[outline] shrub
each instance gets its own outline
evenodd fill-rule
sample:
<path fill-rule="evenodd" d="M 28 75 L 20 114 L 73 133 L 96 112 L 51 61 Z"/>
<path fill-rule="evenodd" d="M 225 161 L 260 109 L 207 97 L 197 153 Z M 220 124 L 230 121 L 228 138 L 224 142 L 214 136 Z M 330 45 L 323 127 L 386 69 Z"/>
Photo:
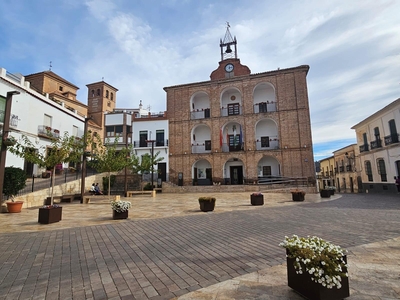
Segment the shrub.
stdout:
<path fill-rule="evenodd" d="M 25 171 L 24 171 L 20 168 L 15 167 L 11 166 L 12 167 L 6 167 L 4 171 L 4 175 L 3 194 L 7 196 L 8 199 L 10 196 L 12 201 L 14 197 L 14 196 L 18 194 L 18 192 L 26 186 L 26 179 L 27 177 Z"/>

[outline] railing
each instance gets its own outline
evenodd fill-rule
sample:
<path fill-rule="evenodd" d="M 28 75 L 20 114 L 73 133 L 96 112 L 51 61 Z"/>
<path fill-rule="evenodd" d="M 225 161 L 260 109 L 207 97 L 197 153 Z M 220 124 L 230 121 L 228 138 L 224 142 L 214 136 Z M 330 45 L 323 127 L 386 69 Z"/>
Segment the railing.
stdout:
<path fill-rule="evenodd" d="M 396 134 L 387 136 L 384 137 L 385 145 L 389 145 L 391 144 L 398 143 L 400 139 L 400 137 L 399 139 L 400 134 Z"/>
<path fill-rule="evenodd" d="M 348 172 L 352 172 L 352 165 L 346 165 L 346 171 Z"/>
<path fill-rule="evenodd" d="M 339 168 L 339 172 L 344 172 L 344 166 L 340 166 Z"/>
<path fill-rule="evenodd" d="M 268 142 L 264 142 L 257 140 L 256 143 L 256 150 L 264 150 L 279 149 L 279 139 L 275 138 L 270 138 Z"/>
<path fill-rule="evenodd" d="M 221 114 L 221 116 L 226 116 L 241 115 L 242 113 L 242 108 L 240 105 L 239 107 L 233 108 L 226 108 L 222 107 L 220 110 Z"/>
<path fill-rule="evenodd" d="M 52 128 L 48 126 L 43 125 L 39 125 L 38 128 L 38 135 L 43 137 L 50 138 L 59 138 L 60 136 L 60 131 L 57 129 Z"/>
<path fill-rule="evenodd" d="M 371 149 L 371 150 L 373 149 L 380 148 L 382 147 L 382 143 L 381 139 L 376 139 L 378 140 L 373 141 L 370 143 Z"/>
<path fill-rule="evenodd" d="M 223 143 L 222 146 L 222 152 L 234 152 L 243 151 L 243 143 L 239 143 L 232 145 L 226 144 L 228 143 Z"/>
<path fill-rule="evenodd" d="M 192 142 L 192 153 L 211 153 L 211 141 L 207 140 L 209 141 L 200 141 Z"/>
<path fill-rule="evenodd" d="M 144 141 L 137 140 L 133 142 L 133 147 L 136 148 L 143 148 L 152 147 L 152 144 L 153 143 Z M 164 139 L 166 140 L 155 140 L 154 145 L 156 147 L 164 147 L 168 146 L 168 139 Z"/>
<path fill-rule="evenodd" d="M 359 147 L 360 151 L 360 153 L 363 152 L 369 151 L 369 145 L 367 144 L 363 144 L 365 145 L 362 145 Z"/>
<path fill-rule="evenodd" d="M 262 102 L 254 104 L 253 107 L 254 113 L 260 113 L 275 112 L 276 110 L 276 102 L 272 101 L 268 101 L 266 102 Z"/>
<path fill-rule="evenodd" d="M 201 119 L 210 118 L 210 108 L 205 108 L 207 109 L 198 109 L 191 111 L 191 119 Z"/>

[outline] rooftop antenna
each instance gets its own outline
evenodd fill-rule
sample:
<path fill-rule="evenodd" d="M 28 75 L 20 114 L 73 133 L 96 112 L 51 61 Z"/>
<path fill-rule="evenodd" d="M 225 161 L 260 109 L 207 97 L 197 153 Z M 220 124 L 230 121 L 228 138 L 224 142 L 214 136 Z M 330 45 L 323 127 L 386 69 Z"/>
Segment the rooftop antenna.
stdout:
<path fill-rule="evenodd" d="M 49 71 L 51 71 L 52 65 L 52 61 L 50 61 L 49 66 Z"/>
<path fill-rule="evenodd" d="M 102 81 L 104 81 L 104 77 L 102 77 Z"/>

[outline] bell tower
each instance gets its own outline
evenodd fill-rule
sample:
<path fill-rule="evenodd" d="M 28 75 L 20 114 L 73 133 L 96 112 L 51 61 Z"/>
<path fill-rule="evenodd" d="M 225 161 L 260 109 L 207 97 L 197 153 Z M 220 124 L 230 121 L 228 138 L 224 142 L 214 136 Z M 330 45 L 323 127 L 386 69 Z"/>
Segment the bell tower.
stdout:
<path fill-rule="evenodd" d="M 229 22 L 227 22 L 227 27 L 225 35 L 223 40 L 221 39 L 220 38 L 221 58 L 221 62 L 222 60 L 231 59 L 237 59 L 237 42 L 236 37 L 235 35 L 233 39 L 229 29 L 230 27 Z M 233 47 L 235 49 L 232 49 L 232 45 Z"/>
<path fill-rule="evenodd" d="M 230 79 L 237 76 L 250 75 L 251 71 L 247 66 L 241 64 L 237 54 L 237 43 L 236 36 L 232 37 L 230 30 L 230 26 L 228 21 L 225 26 L 227 26 L 225 34 L 224 39 L 220 39 L 220 46 L 221 60 L 219 63 L 219 67 L 211 73 L 210 78 L 212 80 Z"/>

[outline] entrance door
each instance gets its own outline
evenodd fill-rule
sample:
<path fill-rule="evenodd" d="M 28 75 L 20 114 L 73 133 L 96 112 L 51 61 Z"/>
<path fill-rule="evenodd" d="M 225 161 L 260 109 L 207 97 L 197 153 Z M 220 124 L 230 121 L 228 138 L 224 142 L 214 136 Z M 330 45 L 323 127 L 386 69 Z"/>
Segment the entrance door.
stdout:
<path fill-rule="evenodd" d="M 354 178 L 350 177 L 350 185 L 351 193 L 354 193 L 353 179 Z"/>
<path fill-rule="evenodd" d="M 243 167 L 241 166 L 231 166 L 230 168 L 230 172 L 231 184 L 243 184 Z"/>
<path fill-rule="evenodd" d="M 160 179 L 165 182 L 166 180 L 166 164 L 165 162 L 163 163 L 158 163 L 157 167 L 158 171 L 158 178 L 162 178 Z"/>

